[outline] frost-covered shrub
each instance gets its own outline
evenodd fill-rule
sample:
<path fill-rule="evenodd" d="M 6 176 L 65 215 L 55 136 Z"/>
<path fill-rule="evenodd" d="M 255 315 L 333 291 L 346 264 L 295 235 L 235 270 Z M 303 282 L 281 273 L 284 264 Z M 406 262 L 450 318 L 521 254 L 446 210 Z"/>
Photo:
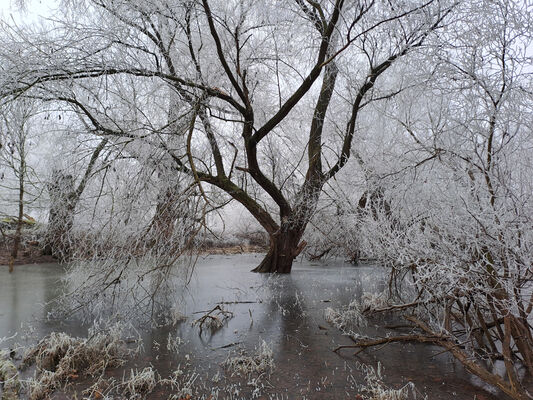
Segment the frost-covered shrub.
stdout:
<path fill-rule="evenodd" d="M 360 390 L 363 394 L 365 400 L 402 400 L 415 399 L 417 398 L 414 385 L 411 381 L 399 389 L 394 389 L 387 387 L 383 381 L 381 364 L 379 362 L 376 370 L 373 366 L 362 364 L 358 365 L 358 369 L 365 374 L 364 378 L 366 383 L 360 387 Z"/>
<path fill-rule="evenodd" d="M 388 291 L 382 291 L 377 293 L 369 292 L 364 292 L 361 298 L 361 308 L 365 311 L 371 311 L 377 309 L 384 308 L 390 304 L 390 297 Z"/>
<path fill-rule="evenodd" d="M 17 369 L 11 360 L 10 361 L 9 352 L 4 350 L 0 350 L 0 392 L 2 392 L 2 400 L 18 400 L 21 386 Z M 0 337 L 0 344 L 2 341 Z"/>
<path fill-rule="evenodd" d="M 158 382 L 155 372 L 152 367 L 147 367 L 140 371 L 131 369 L 130 375 L 128 379 L 124 378 L 122 384 L 124 396 L 129 399 L 140 399 L 144 398 L 153 391 Z"/>
<path fill-rule="evenodd" d="M 253 374 L 269 374 L 273 371 L 274 367 L 273 352 L 269 344 L 262 340 L 258 347 L 257 346 L 253 355 L 247 355 L 244 351 L 237 355 L 231 356 L 226 359 L 223 365 L 232 375 L 245 376 Z"/>
<path fill-rule="evenodd" d="M 23 360 L 25 366 L 36 365 L 35 377 L 29 381 L 29 396 L 31 400 L 36 400 L 45 398 L 60 386 L 81 375 L 94 377 L 100 375 L 107 369 L 122 366 L 128 358 L 140 350 L 140 342 L 137 348 L 128 348 L 123 338 L 123 328 L 117 325 L 103 331 L 91 330 L 87 338 L 80 338 L 72 337 L 65 333 L 52 333 L 43 339 L 35 346 L 28 351 Z"/>
<path fill-rule="evenodd" d="M 363 315 L 359 304 L 357 301 L 353 301 L 347 306 L 340 309 L 326 308 L 325 313 L 325 319 L 334 326 L 345 333 L 350 333 L 359 327 L 366 326 L 367 322 L 365 317 Z"/>

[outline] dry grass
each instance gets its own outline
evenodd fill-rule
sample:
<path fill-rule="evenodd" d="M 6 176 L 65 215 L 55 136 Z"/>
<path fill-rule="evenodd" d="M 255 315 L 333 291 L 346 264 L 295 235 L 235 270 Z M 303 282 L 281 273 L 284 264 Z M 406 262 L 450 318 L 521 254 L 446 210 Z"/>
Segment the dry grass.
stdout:
<path fill-rule="evenodd" d="M 274 367 L 273 352 L 270 346 L 264 341 L 261 342 L 253 355 L 246 355 L 243 351 L 241 354 L 227 358 L 223 365 L 227 370 L 231 372 L 231 376 L 248 376 L 252 374 L 263 374 L 265 373 L 269 374 L 273 371 Z"/>
<path fill-rule="evenodd" d="M 53 333 L 43 339 L 26 354 L 23 361 L 26 366 L 31 365 L 36 365 L 35 377 L 28 382 L 30 400 L 38 400 L 46 398 L 50 393 L 80 376 L 88 376 L 95 377 L 101 375 L 108 368 L 115 368 L 123 365 L 129 356 L 140 351 L 139 347 L 130 350 L 122 339 L 122 330 L 118 325 L 107 330 L 99 332 L 92 331 L 88 338 L 75 338 L 63 333 Z"/>
<path fill-rule="evenodd" d="M 140 371 L 131 370 L 130 377 L 127 379 L 123 379 L 122 385 L 123 389 L 122 394 L 128 399 L 142 399 L 152 392 L 158 383 L 159 381 L 152 367 L 147 367 Z"/>
<path fill-rule="evenodd" d="M 21 387 L 20 383 L 17 369 L 13 363 L 9 358 L 9 353 L 6 351 L 0 350 L 0 389 L 2 389 L 2 400 L 16 400 L 20 397 L 18 396 Z"/>
<path fill-rule="evenodd" d="M 338 310 L 328 307 L 325 311 L 325 318 L 327 322 L 331 324 L 344 333 L 352 333 L 352 331 L 358 327 L 366 326 L 367 322 L 363 315 L 359 305 L 356 301 L 352 301 L 348 306 Z"/>
<path fill-rule="evenodd" d="M 421 396 L 417 397 L 417 393 L 414 385 L 411 381 L 399 389 L 394 389 L 387 387 L 383 380 L 381 364 L 379 362 L 376 370 L 373 366 L 362 364 L 358 364 L 358 369 L 365 374 L 365 384 L 360 387 L 360 390 L 363 395 L 363 400 L 406 400 L 413 399 L 427 400 L 427 397 Z"/>

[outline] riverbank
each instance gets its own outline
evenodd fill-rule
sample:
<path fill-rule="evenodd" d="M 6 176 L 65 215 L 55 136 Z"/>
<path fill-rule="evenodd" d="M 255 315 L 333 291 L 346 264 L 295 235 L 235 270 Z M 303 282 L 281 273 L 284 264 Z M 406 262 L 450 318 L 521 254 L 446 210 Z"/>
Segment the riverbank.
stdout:
<path fill-rule="evenodd" d="M 19 249 L 17 257 L 14 261 L 14 265 L 41 264 L 54 263 L 58 261 L 50 255 L 44 255 L 41 247 L 38 242 L 28 242 L 26 243 L 22 243 Z M 12 246 L 4 240 L 0 245 L 0 266 L 4 266 L 8 265 L 11 258 Z"/>
<path fill-rule="evenodd" d="M 199 246 L 196 251 L 200 254 L 205 255 L 228 255 L 252 253 L 263 253 L 267 251 L 267 247 L 263 246 L 246 244 L 218 244 L 214 245 L 210 243 Z M 59 261 L 53 256 L 43 254 L 42 247 L 38 241 L 30 241 L 21 244 L 17 257 L 14 262 L 14 265 L 43 264 L 55 263 Z M 12 245 L 5 239 L 0 245 L 0 266 L 8 266 L 11 258 Z"/>

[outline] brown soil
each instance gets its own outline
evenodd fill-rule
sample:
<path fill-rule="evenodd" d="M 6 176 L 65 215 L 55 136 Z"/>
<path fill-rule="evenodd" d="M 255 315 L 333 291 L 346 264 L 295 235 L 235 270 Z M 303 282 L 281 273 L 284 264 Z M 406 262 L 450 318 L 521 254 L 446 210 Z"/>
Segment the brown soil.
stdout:
<path fill-rule="evenodd" d="M 20 246 L 17 259 L 15 260 L 14 265 L 38 264 L 49 263 L 58 263 L 57 259 L 49 255 L 42 255 L 42 249 L 37 242 L 30 242 Z M 254 245 L 232 245 L 230 246 L 208 246 L 210 247 L 204 246 L 199 249 L 200 254 L 211 254 L 226 255 L 248 253 L 261 253 L 267 251 L 266 247 Z M 7 266 L 11 257 L 11 253 L 12 247 L 6 242 L 0 244 L 0 266 Z"/>
<path fill-rule="evenodd" d="M 22 244 L 18 252 L 18 256 L 15 260 L 14 265 L 36 264 L 49 263 L 56 263 L 57 261 L 55 258 L 49 255 L 43 255 L 41 248 L 37 242 L 29 242 L 31 243 Z M 0 244 L 0 266 L 8 266 L 10 261 L 12 248 L 9 244 L 4 242 Z"/>
<path fill-rule="evenodd" d="M 200 249 L 200 254 L 220 254 L 225 255 L 232 254 L 255 253 L 262 253 L 268 250 L 265 246 L 249 245 L 232 245 L 234 246 L 210 247 L 205 247 Z"/>

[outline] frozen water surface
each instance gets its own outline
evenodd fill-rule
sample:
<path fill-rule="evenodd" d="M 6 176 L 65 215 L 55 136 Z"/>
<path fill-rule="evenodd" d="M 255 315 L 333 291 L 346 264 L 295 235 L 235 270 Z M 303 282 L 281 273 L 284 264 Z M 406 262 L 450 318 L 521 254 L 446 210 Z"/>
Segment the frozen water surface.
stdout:
<path fill-rule="evenodd" d="M 232 377 L 222 365 L 226 359 L 244 350 L 250 355 L 263 340 L 272 348 L 275 367 L 272 374 L 261 378 L 261 398 L 312 399 L 353 399 L 358 392 L 357 385 L 364 382 L 357 369 L 358 363 L 376 366 L 379 360 L 383 366 L 385 383 L 393 387 L 400 387 L 410 380 L 414 382 L 418 390 L 430 399 L 481 399 L 494 400 L 502 397 L 497 394 L 491 394 L 448 355 L 439 348 L 416 344 L 391 344 L 367 350 L 354 358 L 352 349 L 343 350 L 340 354 L 332 352 L 337 346 L 351 344 L 351 340 L 325 321 L 325 308 L 340 308 L 365 291 L 378 291 L 383 285 L 383 271 L 372 265 L 355 266 L 336 260 L 322 263 L 303 261 L 295 263 L 291 275 L 275 276 L 248 272 L 262 259 L 258 254 L 208 256 L 199 260 L 189 285 L 182 293 L 183 301 L 176 309 L 187 318 L 172 326 L 154 328 L 145 326 L 138 327 L 144 342 L 144 352 L 125 367 L 126 371 L 151 365 L 165 378 L 178 368 L 198 374 L 195 382 L 207 394 L 214 389 L 219 389 L 219 398 L 252 398 L 255 386 L 246 378 Z M 86 328 L 75 320 L 66 322 L 46 321 L 51 306 L 47 304 L 57 296 L 63 271 L 61 267 L 52 264 L 16 267 L 14 274 L 8 274 L 7 268 L 0 269 L 0 338 L 17 333 L 16 341 L 23 343 L 28 335 L 39 338 L 51 331 L 65 331 L 73 335 L 86 335 Z M 218 305 L 233 314 L 220 329 L 211 332 L 206 328 L 203 333 L 191 323 Z M 359 328 L 358 333 L 366 335 L 384 335 L 391 331 L 375 325 L 387 325 L 383 322 Z M 221 389 L 230 385 L 238 389 L 239 395 L 231 397 Z M 171 339 L 180 337 L 183 343 L 176 348 L 168 347 L 169 334 Z M 148 398 L 167 398 L 169 394 L 159 391 L 151 394 Z M 121 378 L 124 369 L 110 373 Z"/>

